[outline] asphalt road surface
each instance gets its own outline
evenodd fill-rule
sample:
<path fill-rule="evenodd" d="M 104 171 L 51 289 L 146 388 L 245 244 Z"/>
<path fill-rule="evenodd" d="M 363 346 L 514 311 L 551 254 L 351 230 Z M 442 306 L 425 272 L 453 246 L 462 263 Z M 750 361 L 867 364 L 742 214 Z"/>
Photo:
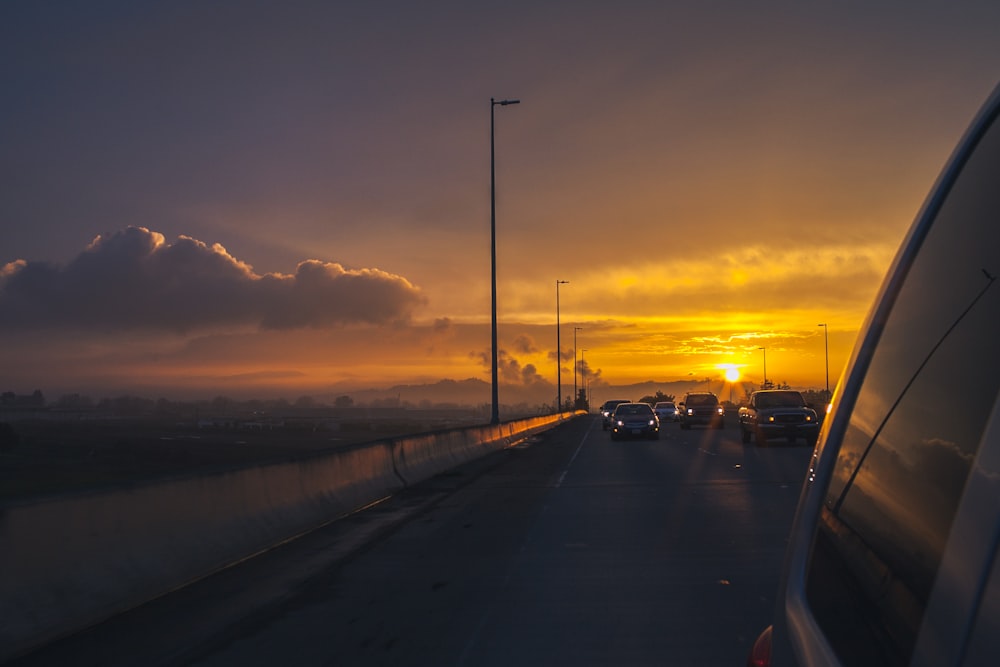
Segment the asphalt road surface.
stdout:
<path fill-rule="evenodd" d="M 787 534 L 811 452 L 805 445 L 760 447 L 742 444 L 734 422 L 724 430 L 680 430 L 676 424 L 665 425 L 660 440 L 611 442 L 598 417 L 580 417 L 533 440 L 413 488 L 397 497 L 13 662 L 17 665 L 629 665 L 743 665 L 752 640 L 769 622 Z"/>

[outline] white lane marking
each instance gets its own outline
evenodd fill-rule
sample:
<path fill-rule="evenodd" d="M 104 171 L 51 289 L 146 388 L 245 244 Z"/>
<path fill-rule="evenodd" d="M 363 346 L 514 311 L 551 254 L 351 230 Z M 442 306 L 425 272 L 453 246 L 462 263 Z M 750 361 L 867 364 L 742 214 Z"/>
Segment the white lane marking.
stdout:
<path fill-rule="evenodd" d="M 577 448 L 561 474 L 554 488 L 560 488 L 573 463 L 576 459 L 592 429 L 596 420 L 592 420 L 591 424 Z"/>
<path fill-rule="evenodd" d="M 475 629 L 468 639 L 456 663 L 457 667 L 463 667 L 469 663 L 469 655 L 479 641 L 484 629 L 495 613 L 495 604 L 491 603 L 481 617 Z M 562 472 L 555 486 L 559 489 L 570 468 L 580 452 L 593 427 L 593 421 Z M 504 587 L 509 586 L 515 562 L 513 560 L 508 564 L 503 583 Z M 519 551 L 522 555 L 526 548 L 526 544 L 522 543 Z"/>
<path fill-rule="evenodd" d="M 717 452 L 713 452 L 700 448 L 699 447 L 699 451 L 712 456 L 717 456 L 718 454 Z"/>

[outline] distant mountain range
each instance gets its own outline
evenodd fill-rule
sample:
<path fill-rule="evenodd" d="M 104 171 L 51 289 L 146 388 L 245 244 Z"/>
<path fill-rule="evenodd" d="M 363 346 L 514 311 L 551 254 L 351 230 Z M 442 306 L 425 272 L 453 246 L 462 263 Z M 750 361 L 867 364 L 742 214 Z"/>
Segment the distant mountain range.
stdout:
<path fill-rule="evenodd" d="M 429 407 L 443 405 L 472 407 L 491 404 L 491 383 L 478 379 L 470 378 L 463 380 L 446 380 L 425 384 L 403 384 L 385 388 L 333 390 L 315 397 L 322 402 L 333 404 L 337 397 L 347 395 L 358 405 L 384 406 L 391 405 L 405 405 Z M 603 384 L 591 387 L 590 398 L 592 406 L 596 407 L 606 400 L 620 398 L 634 400 L 653 395 L 658 391 L 679 398 L 688 391 L 697 390 L 715 391 L 723 399 L 729 399 L 728 388 L 722 381 L 687 380 L 666 382 L 650 381 L 624 385 L 613 385 Z M 499 392 L 500 405 L 555 405 L 557 389 L 552 384 L 539 383 L 531 386 L 500 385 Z M 574 396 L 574 386 L 571 382 L 562 384 L 562 398 L 564 402 Z M 738 396 L 734 396 L 737 400 L 742 397 L 742 390 L 737 387 Z"/>

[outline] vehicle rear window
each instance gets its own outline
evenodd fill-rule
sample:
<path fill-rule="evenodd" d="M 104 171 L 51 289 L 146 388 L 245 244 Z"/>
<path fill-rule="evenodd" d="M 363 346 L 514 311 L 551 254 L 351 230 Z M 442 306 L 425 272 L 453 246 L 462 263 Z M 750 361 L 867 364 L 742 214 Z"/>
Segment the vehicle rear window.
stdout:
<path fill-rule="evenodd" d="M 715 405 L 717 402 L 717 398 L 712 395 L 689 395 L 687 398 L 686 405 L 690 406 L 705 405 Z"/>
<path fill-rule="evenodd" d="M 826 497 L 807 577 L 807 595 L 818 622 L 845 665 L 908 664 L 955 512 L 997 394 L 997 375 L 1000 371 L 1000 317 L 1000 285 L 993 284 L 1000 271 L 1000 190 L 995 181 L 1000 169 L 1000 133 L 994 124 L 953 185 L 908 274 L 889 315 L 854 406 Z"/>
<path fill-rule="evenodd" d="M 757 406 L 761 408 L 792 407 L 805 407 L 804 398 L 797 392 L 776 392 L 772 393 L 762 394 L 757 397 Z"/>

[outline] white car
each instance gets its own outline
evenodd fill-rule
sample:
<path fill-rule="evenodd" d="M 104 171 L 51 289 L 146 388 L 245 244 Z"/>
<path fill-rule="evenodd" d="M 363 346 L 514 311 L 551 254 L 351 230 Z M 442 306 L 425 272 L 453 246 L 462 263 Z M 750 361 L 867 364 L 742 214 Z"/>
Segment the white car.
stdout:
<path fill-rule="evenodd" d="M 653 408 L 661 424 L 668 422 L 678 421 L 679 417 L 679 412 L 674 402 L 657 402 Z"/>

